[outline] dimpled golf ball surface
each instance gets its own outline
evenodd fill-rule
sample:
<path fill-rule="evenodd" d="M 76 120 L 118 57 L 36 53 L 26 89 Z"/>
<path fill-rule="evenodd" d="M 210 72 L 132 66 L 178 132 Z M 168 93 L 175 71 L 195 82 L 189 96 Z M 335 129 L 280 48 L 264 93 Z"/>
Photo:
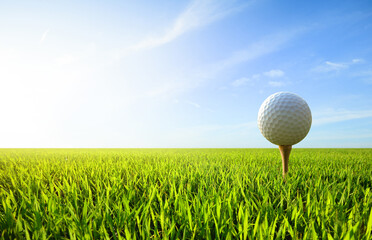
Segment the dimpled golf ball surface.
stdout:
<path fill-rule="evenodd" d="M 279 92 L 270 96 L 264 101 L 259 110 L 258 117 L 258 127 L 265 138 L 272 143 L 278 145 L 293 145 L 305 138 L 311 127 L 312 118 L 310 109 L 304 99 L 295 94 L 287 92 Z"/>

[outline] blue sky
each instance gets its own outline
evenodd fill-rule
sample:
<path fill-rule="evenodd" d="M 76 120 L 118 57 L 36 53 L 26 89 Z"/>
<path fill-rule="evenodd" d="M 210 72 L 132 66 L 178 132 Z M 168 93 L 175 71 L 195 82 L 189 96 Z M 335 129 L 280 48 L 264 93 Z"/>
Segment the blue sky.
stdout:
<path fill-rule="evenodd" d="M 313 124 L 308 136 L 295 147 L 372 147 L 372 1 L 209 1 L 79 1 L 5 1 L 0 4 L 0 147 L 275 147 L 260 134 L 256 123 L 258 110 L 262 102 L 271 94 L 281 91 L 295 92 L 307 100 L 313 115 Z"/>

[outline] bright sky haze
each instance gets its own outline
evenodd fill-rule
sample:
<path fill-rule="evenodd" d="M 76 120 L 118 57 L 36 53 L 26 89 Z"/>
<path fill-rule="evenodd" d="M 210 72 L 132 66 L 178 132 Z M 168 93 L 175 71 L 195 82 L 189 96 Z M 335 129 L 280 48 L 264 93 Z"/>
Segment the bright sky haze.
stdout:
<path fill-rule="evenodd" d="M 3 1 L 0 6 L 0 147 L 253 147 L 276 147 L 262 136 L 257 126 L 257 115 L 261 104 L 271 94 L 281 91 L 293 92 L 304 98 L 312 110 L 313 123 L 308 136 L 294 147 L 372 147 L 372 1 L 232 1 L 177 1 L 78 1 Z"/>

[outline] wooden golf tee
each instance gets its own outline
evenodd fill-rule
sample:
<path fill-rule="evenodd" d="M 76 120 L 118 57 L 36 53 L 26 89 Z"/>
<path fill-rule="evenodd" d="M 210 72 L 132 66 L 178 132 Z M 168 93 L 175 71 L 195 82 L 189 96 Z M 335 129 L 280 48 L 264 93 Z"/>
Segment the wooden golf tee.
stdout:
<path fill-rule="evenodd" d="M 286 174 L 288 171 L 288 163 L 290 154 L 292 147 L 291 145 L 279 145 L 279 149 L 281 154 L 282 160 L 283 174 L 283 178 L 285 178 Z"/>

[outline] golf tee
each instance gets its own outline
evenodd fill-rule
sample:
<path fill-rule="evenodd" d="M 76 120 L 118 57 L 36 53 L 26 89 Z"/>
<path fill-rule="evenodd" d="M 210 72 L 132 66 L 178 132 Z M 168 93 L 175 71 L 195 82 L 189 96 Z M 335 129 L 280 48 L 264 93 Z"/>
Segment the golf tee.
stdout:
<path fill-rule="evenodd" d="M 281 154 L 282 160 L 283 174 L 283 178 L 285 177 L 287 172 L 288 172 L 288 163 L 290 154 L 292 147 L 291 145 L 279 145 L 279 149 Z"/>

